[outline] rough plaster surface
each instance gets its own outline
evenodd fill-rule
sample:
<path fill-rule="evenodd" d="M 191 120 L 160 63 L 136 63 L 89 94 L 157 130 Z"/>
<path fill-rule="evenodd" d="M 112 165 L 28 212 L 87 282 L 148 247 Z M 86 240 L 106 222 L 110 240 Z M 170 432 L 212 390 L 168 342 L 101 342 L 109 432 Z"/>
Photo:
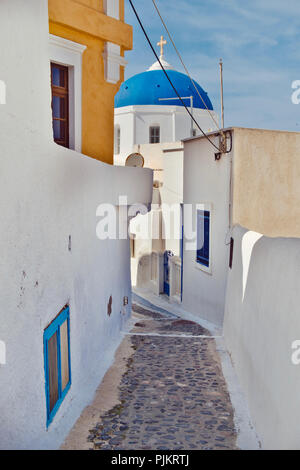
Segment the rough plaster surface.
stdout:
<path fill-rule="evenodd" d="M 229 231 L 230 173 L 230 154 L 218 161 L 215 160 L 214 149 L 206 139 L 196 139 L 184 142 L 184 190 L 183 197 L 185 218 L 192 212 L 192 228 L 184 221 L 183 284 L 183 295 L 182 306 L 185 310 L 220 326 L 223 324 L 226 282 L 229 254 L 229 247 L 228 243 Z M 196 260 L 196 232 L 197 204 L 204 204 L 211 214 L 210 249 L 210 271 L 203 270 Z M 216 146 L 219 142 L 218 137 L 212 136 L 212 140 Z M 191 241 L 195 243 L 191 247 Z"/>
<path fill-rule="evenodd" d="M 6 46 L 0 49 L 0 76 L 7 86 L 7 101 L 0 108 L 1 195 L 0 199 L 1 221 L 0 243 L 2 255 L 0 266 L 0 289 L 1 307 L 0 340 L 6 344 L 6 364 L 0 367 L 1 392 L 0 449 L 46 449 L 58 447 L 86 405 L 90 402 L 99 383 L 112 361 L 113 355 L 121 339 L 120 332 L 130 313 L 131 307 L 130 265 L 129 244 L 127 240 L 99 240 L 96 236 L 96 209 L 100 203 L 110 203 L 116 212 L 120 195 L 127 195 L 129 204 L 136 202 L 150 203 L 152 195 L 152 170 L 113 167 L 57 145 L 53 142 L 51 124 L 49 45 L 49 31 L 47 0 L 2 0 L 0 4 L 0 42 Z M 43 336 L 44 329 L 67 303 L 70 307 L 70 332 L 72 385 L 50 427 L 46 429 L 46 411 Z M 112 295 L 112 315 L 107 317 L 107 302 Z M 129 304 L 123 308 L 123 296 L 129 297 Z"/>
<path fill-rule="evenodd" d="M 300 381 L 299 366 L 293 364 L 291 358 L 293 351 L 292 342 L 299 339 L 300 324 L 299 315 L 300 267 L 300 239 L 269 238 L 261 236 L 252 249 L 245 289 L 243 294 L 243 267 L 242 249 L 243 241 L 249 232 L 245 228 L 237 227 L 233 230 L 234 246 L 233 268 L 229 271 L 224 327 L 224 334 L 226 346 L 230 354 L 242 389 L 248 402 L 253 422 L 260 437 L 263 449 L 300 449 L 299 406 L 299 395 Z"/>
<path fill-rule="evenodd" d="M 233 202 L 233 225 L 239 225 L 270 237 L 300 237 L 300 133 L 290 132 L 234 128 Z"/>
<path fill-rule="evenodd" d="M 224 338 L 219 336 L 216 340 L 216 350 L 220 358 L 222 366 L 222 370 L 226 381 L 231 401 L 234 411 L 234 421 L 237 434 L 237 447 L 242 450 L 257 450 L 261 448 L 261 442 L 253 423 L 246 397 L 240 384 L 230 356 L 226 348 Z"/>

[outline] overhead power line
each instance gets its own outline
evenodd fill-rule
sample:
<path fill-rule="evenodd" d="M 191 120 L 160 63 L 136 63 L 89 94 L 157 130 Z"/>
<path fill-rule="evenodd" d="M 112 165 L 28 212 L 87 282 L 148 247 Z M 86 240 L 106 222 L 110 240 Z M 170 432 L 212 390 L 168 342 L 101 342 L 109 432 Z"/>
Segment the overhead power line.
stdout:
<path fill-rule="evenodd" d="M 176 94 L 189 115 L 202 134 L 219 153 L 224 153 L 219 147 L 214 144 L 214 143 L 209 137 L 203 130 L 198 123 L 194 117 L 191 113 L 178 92 L 169 76 L 166 71 L 151 42 L 147 33 L 137 12 L 133 4 L 132 0 L 128 0 L 131 6 L 139 24 L 144 34 L 149 45 L 159 64 L 171 86 Z"/>
<path fill-rule="evenodd" d="M 220 130 L 219 124 L 218 123 L 209 109 L 206 103 L 198 89 L 187 68 L 183 60 L 181 55 L 178 50 L 166 24 L 163 18 L 157 5 L 155 0 L 152 0 L 154 6 L 162 23 L 171 42 L 180 60 L 183 67 L 198 95 L 205 106 L 210 115 L 210 116 L 219 130 Z"/>

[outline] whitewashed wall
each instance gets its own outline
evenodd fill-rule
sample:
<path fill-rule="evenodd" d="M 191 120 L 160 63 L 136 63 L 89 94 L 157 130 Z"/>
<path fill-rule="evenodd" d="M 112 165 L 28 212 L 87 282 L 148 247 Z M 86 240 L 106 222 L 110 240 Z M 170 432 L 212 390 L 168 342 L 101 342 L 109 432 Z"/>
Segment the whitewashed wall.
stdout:
<path fill-rule="evenodd" d="M 116 19 L 119 19 L 120 14 L 119 10 L 120 10 L 119 0 L 103 0 L 103 7 L 104 11 L 107 15 L 112 17 Z"/>
<path fill-rule="evenodd" d="M 180 140 L 191 136 L 191 118 L 183 107 L 177 107 L 175 117 L 175 140 Z M 193 115 L 200 126 L 204 132 L 210 132 L 217 129 L 217 128 L 211 116 L 211 114 L 218 123 L 218 114 L 214 111 L 210 111 L 210 114 L 207 110 L 195 108 L 193 110 Z M 195 131 L 197 136 L 202 135 L 201 132 L 193 122 L 193 127 Z"/>
<path fill-rule="evenodd" d="M 160 139 L 161 143 L 178 142 L 183 139 L 191 136 L 191 119 L 184 108 L 178 106 L 150 105 L 136 105 L 117 108 L 115 108 L 115 125 L 120 125 L 121 135 L 121 143 L 120 154 L 115 156 L 115 164 L 121 164 L 132 151 L 133 146 L 137 144 L 149 144 L 149 127 L 155 125 L 159 125 L 161 129 Z M 214 124 L 206 110 L 194 109 L 194 115 L 197 121 L 206 133 L 214 128 Z M 214 117 L 218 119 L 216 113 L 213 112 Z M 196 134 L 200 134 L 199 129 Z"/>
<path fill-rule="evenodd" d="M 120 340 L 120 330 L 130 311 L 130 304 L 123 309 L 122 304 L 123 296 L 130 296 L 129 242 L 125 241 L 99 241 L 96 236 L 96 208 L 102 201 L 118 205 L 118 194 L 127 194 L 129 202 L 150 203 L 152 195 L 152 174 L 150 170 L 113 167 L 58 146 L 52 141 L 50 97 L 50 72 L 48 54 L 48 17 L 46 0 L 1 0 L 0 8 L 0 79 L 6 83 L 6 105 L 0 105 L 0 199 L 1 221 L 0 242 L 1 252 L 0 275 L 0 340 L 6 345 L 6 365 L 0 365 L 0 449 L 57 448 L 85 405 L 91 401 L 95 390 L 113 358 L 113 353 Z M 47 432 L 43 344 L 43 331 L 67 302 L 70 308 L 72 386 Z M 112 317 L 107 316 L 107 304 L 112 294 Z M 67 249 L 70 234 L 72 242 L 71 252 Z"/>
<path fill-rule="evenodd" d="M 262 237 L 241 227 L 236 227 L 233 232 L 234 244 L 233 269 L 229 270 L 224 329 L 225 341 L 243 389 L 247 397 L 253 422 L 265 449 L 300 449 L 300 412 L 299 401 L 300 379 L 300 365 L 293 365 L 291 358 L 293 352 L 292 345 L 293 341 L 300 340 L 300 315 L 299 311 L 300 295 L 300 239 L 291 239 Z"/>
<path fill-rule="evenodd" d="M 162 188 L 161 187 L 162 200 L 166 208 L 174 206 L 174 213 L 173 222 L 171 226 L 171 233 L 165 241 L 165 249 L 172 251 L 175 256 L 180 256 L 181 250 L 181 236 L 182 232 L 181 205 L 183 201 L 183 147 L 181 142 L 178 142 L 176 148 L 175 146 L 165 149 L 163 153 L 163 170 L 164 180 Z M 172 221 L 169 216 L 169 211 L 162 207 L 164 227 L 168 224 L 169 218 Z"/>
<path fill-rule="evenodd" d="M 135 145 L 132 150 L 136 152 L 139 150 L 144 158 L 145 167 L 149 167 L 153 170 L 154 180 L 159 183 L 159 187 L 153 188 L 153 196 L 151 209 L 151 213 L 136 217 L 131 223 L 131 230 L 135 235 L 135 255 L 131 262 L 132 285 L 140 287 L 150 286 L 152 289 L 153 283 L 151 277 L 152 253 L 162 253 L 166 250 L 171 250 L 176 255 L 180 255 L 181 240 L 177 237 L 181 235 L 180 206 L 183 196 L 183 147 L 180 141 L 174 143 L 152 144 L 143 144 L 139 146 Z M 169 209 L 172 205 L 177 205 L 176 210 L 177 217 L 173 217 Z M 155 286 L 155 292 L 159 291 L 158 284 L 158 280 Z M 167 240 L 163 235 L 163 230 L 167 236 Z M 170 232 L 165 228 L 170 225 Z M 148 225 L 151 230 L 146 230 Z"/>
<path fill-rule="evenodd" d="M 196 226 L 196 204 L 210 204 L 211 216 L 211 273 L 205 272 L 196 261 L 196 250 L 187 250 L 187 223 L 184 219 L 185 233 L 183 263 L 183 305 L 184 309 L 193 313 L 214 323 L 221 325 L 223 321 L 229 250 L 228 244 L 230 185 L 230 155 L 226 155 L 219 161 L 215 161 L 214 149 L 206 139 L 195 139 L 184 143 L 184 211 L 187 215 L 186 204 L 192 204 L 194 231 Z M 217 145 L 219 140 L 213 135 L 211 140 Z"/>
<path fill-rule="evenodd" d="M 127 157 L 133 152 L 133 147 L 135 139 L 135 118 L 133 113 L 129 113 L 127 114 L 120 114 L 117 120 L 115 116 L 115 130 L 117 125 L 121 126 L 120 127 L 120 153 L 114 156 L 114 165 L 124 165 Z"/>

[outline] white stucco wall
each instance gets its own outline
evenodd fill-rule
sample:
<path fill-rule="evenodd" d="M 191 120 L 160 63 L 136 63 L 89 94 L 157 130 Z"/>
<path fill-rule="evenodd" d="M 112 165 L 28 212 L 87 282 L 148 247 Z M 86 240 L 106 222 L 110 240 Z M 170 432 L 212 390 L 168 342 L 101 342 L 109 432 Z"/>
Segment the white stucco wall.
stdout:
<path fill-rule="evenodd" d="M 181 140 L 187 138 L 191 136 L 191 119 L 184 107 L 177 107 L 175 115 L 175 140 Z M 193 115 L 196 120 L 204 132 L 210 132 L 216 130 L 217 128 L 211 116 L 218 122 L 218 114 L 214 111 L 210 111 L 210 114 L 207 110 L 195 108 L 193 111 Z M 195 123 L 194 122 L 193 127 L 196 132 L 196 135 L 202 135 Z"/>
<path fill-rule="evenodd" d="M 183 145 L 181 142 L 177 142 L 176 145 L 170 145 L 165 147 L 163 151 L 163 179 L 164 183 L 161 190 L 163 202 L 167 204 L 172 204 L 177 203 L 179 204 L 183 202 Z"/>
<path fill-rule="evenodd" d="M 180 256 L 181 246 L 182 221 L 181 212 L 181 205 L 183 201 L 183 146 L 181 142 L 178 142 L 177 146 L 166 148 L 163 153 L 163 169 L 164 181 L 161 190 L 162 200 L 164 204 L 162 208 L 164 226 L 171 219 L 171 232 L 165 240 L 165 249 L 172 251 L 175 256 Z M 170 219 L 169 214 L 169 208 L 173 207 L 174 217 Z"/>
<path fill-rule="evenodd" d="M 0 5 L 0 42 L 4 45 L 0 51 L 0 78 L 7 84 L 7 104 L 0 107 L 0 200 L 1 218 L 0 245 L 1 249 L 0 282 L 0 340 L 6 344 L 6 364 L 0 366 L 0 449 L 57 448 L 83 408 L 91 401 L 94 392 L 112 359 L 114 351 L 120 340 L 120 330 L 130 311 L 130 304 L 123 308 L 123 296 L 130 296 L 129 241 L 100 241 L 96 236 L 96 208 L 102 202 L 117 205 L 119 194 L 128 196 L 128 203 L 139 202 L 150 203 L 152 195 L 152 174 L 150 170 L 113 167 L 58 146 L 52 140 L 50 97 L 50 71 L 48 51 L 48 17 L 46 0 L 1 0 Z M 70 334 L 72 385 L 50 427 L 46 431 L 46 410 L 43 344 L 43 331 L 67 302 L 70 307 Z M 112 294 L 112 315 L 108 318 L 106 305 Z M 71 235 L 71 252 L 67 249 Z"/>
<path fill-rule="evenodd" d="M 181 240 L 177 237 L 181 235 L 180 208 L 180 204 L 183 199 L 183 146 L 181 142 L 172 142 L 174 143 L 150 144 L 143 144 L 139 146 L 135 145 L 132 150 L 135 152 L 139 151 L 144 157 L 144 166 L 153 169 L 153 176 L 156 183 L 153 192 L 153 197 L 151 209 L 151 213 L 144 215 L 140 215 L 131 221 L 131 232 L 135 234 L 135 256 L 131 261 L 132 286 L 147 286 L 151 280 L 151 252 L 158 252 L 162 253 L 166 250 L 170 250 L 179 257 L 180 253 Z M 170 212 L 169 207 L 175 212 L 173 205 L 177 205 L 175 217 L 169 216 Z M 171 228 L 165 230 L 166 225 Z M 164 237 L 164 232 L 167 237 Z"/>
<path fill-rule="evenodd" d="M 149 143 L 149 127 L 155 125 L 160 125 L 160 143 L 176 142 L 191 136 L 191 118 L 183 107 L 178 106 L 152 105 L 136 105 L 117 108 L 115 108 L 115 125 L 120 125 L 121 137 L 120 154 L 114 156 L 115 164 L 121 164 L 132 151 L 134 145 Z M 207 110 L 194 108 L 193 113 L 195 118 L 204 131 L 207 132 L 215 129 L 215 126 Z M 212 112 L 214 117 L 218 122 L 218 117 L 216 113 Z M 196 129 L 198 136 L 200 131 Z"/>
<path fill-rule="evenodd" d="M 234 128 L 235 152 L 233 175 L 234 186 L 233 191 L 233 224 L 243 226 L 271 237 L 300 237 L 300 132 L 292 132 L 256 129 L 250 129 Z"/>
<path fill-rule="evenodd" d="M 228 266 L 229 248 L 226 244 L 229 240 L 229 216 L 230 170 L 231 154 L 226 155 L 220 161 L 215 161 L 214 148 L 206 139 L 197 139 L 184 142 L 184 212 L 187 216 L 188 209 L 185 205 L 192 205 L 193 221 L 193 228 L 195 232 L 196 222 L 196 204 L 207 204 L 211 211 L 211 272 L 204 271 L 196 261 L 196 250 L 187 250 L 187 223 L 184 219 L 185 232 L 183 262 L 183 308 L 188 311 L 212 322 L 221 325 L 223 320 L 227 272 Z M 213 135 L 211 140 L 217 145 L 219 140 Z"/>
<path fill-rule="evenodd" d="M 293 365 L 291 358 L 293 352 L 292 343 L 300 338 L 299 296 L 300 288 L 300 239 L 266 238 L 238 226 L 233 230 L 234 244 L 233 269 L 229 270 L 224 325 L 224 334 L 226 343 L 242 387 L 247 397 L 253 422 L 265 449 L 300 449 L 300 413 L 299 400 L 300 378 L 300 365 Z"/>

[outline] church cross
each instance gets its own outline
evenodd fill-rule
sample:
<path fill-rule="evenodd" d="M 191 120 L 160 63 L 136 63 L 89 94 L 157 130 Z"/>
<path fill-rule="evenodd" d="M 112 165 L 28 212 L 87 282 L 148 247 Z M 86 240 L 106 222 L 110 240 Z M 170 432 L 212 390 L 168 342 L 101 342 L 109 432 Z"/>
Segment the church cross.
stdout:
<path fill-rule="evenodd" d="M 157 44 L 158 47 L 159 45 L 160 49 L 160 56 L 163 57 L 163 48 L 165 44 L 166 46 L 167 42 L 163 37 L 162 35 L 160 39 L 160 40 Z"/>

